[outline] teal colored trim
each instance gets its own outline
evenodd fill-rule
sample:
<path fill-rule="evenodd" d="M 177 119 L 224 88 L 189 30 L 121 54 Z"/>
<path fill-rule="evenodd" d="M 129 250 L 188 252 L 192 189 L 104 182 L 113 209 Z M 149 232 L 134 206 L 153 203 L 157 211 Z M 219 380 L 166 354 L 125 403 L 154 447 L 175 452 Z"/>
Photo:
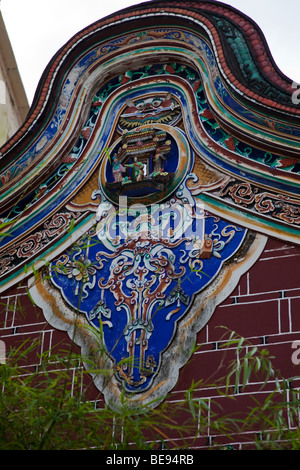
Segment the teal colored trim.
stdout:
<path fill-rule="evenodd" d="M 71 232 L 68 231 L 64 236 L 59 239 L 56 243 L 49 248 L 44 251 L 43 254 L 38 256 L 32 261 L 27 264 L 26 263 L 22 264 L 22 267 L 16 271 L 11 275 L 0 281 L 0 289 L 6 285 L 10 285 L 11 282 L 15 282 L 14 280 L 22 276 L 24 277 L 25 276 L 29 277 L 34 275 L 34 270 L 31 268 L 40 263 L 40 262 L 44 260 L 43 266 L 47 261 L 47 256 L 52 252 L 56 251 L 58 248 L 69 240 L 70 241 L 64 249 L 67 249 L 70 245 L 74 243 L 74 233 L 76 233 L 79 229 L 85 225 L 89 224 L 95 217 L 95 213 L 91 213 L 86 218 L 79 222 L 75 229 Z M 82 233 L 78 233 L 78 238 L 76 236 L 75 238 L 79 239 Z M 25 265 L 27 267 L 27 276 L 25 272 Z M 37 270 L 42 268 L 40 266 Z"/>

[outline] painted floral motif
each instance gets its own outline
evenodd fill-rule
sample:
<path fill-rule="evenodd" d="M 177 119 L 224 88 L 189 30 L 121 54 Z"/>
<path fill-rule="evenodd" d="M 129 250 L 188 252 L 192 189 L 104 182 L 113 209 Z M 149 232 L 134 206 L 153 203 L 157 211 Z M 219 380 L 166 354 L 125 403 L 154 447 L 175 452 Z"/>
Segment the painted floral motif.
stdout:
<path fill-rule="evenodd" d="M 59 263 L 56 267 L 58 273 L 62 274 L 66 274 L 69 279 L 73 279 L 76 281 L 78 286 L 80 282 L 83 286 L 83 292 L 87 286 L 94 287 L 95 281 L 96 268 L 93 266 L 92 262 L 81 253 L 81 249 L 78 252 L 71 256 L 63 255 Z M 75 290 L 78 292 L 78 289 Z"/>

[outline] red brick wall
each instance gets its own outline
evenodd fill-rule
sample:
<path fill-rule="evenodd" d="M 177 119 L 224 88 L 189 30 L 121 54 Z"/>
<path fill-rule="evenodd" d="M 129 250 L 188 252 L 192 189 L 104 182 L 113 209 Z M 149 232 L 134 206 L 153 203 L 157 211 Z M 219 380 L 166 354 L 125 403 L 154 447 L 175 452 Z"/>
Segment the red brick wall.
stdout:
<path fill-rule="evenodd" d="M 233 347 L 224 355 L 224 350 L 220 347 L 224 339 L 224 330 L 223 326 L 246 338 L 251 344 L 268 350 L 270 356 L 275 356 L 272 360 L 275 369 L 279 369 L 285 378 L 300 376 L 300 365 L 293 364 L 292 359 L 293 352 L 292 345 L 293 341 L 300 341 L 300 247 L 286 244 L 270 238 L 260 258 L 250 270 L 242 276 L 238 285 L 234 291 L 222 304 L 218 306 L 211 319 L 206 326 L 198 335 L 198 350 L 194 355 L 190 363 L 185 366 L 181 372 L 180 378 L 175 390 L 171 394 L 173 400 L 179 400 L 187 385 L 194 381 L 204 380 L 195 393 L 195 398 L 209 398 L 210 411 L 220 411 L 219 405 L 224 407 L 224 414 L 232 414 L 248 410 L 251 402 L 255 407 L 254 401 L 248 395 L 258 400 L 264 400 L 270 392 L 276 388 L 274 379 L 269 380 L 267 386 L 261 389 L 262 381 L 251 380 L 245 391 L 236 396 L 234 400 L 228 399 L 213 391 L 206 383 L 214 383 L 217 379 L 226 375 L 225 366 L 235 358 L 235 351 Z M 246 429 L 242 439 L 240 435 L 229 439 L 224 436 L 214 440 L 215 434 L 214 430 L 208 429 L 207 436 L 199 438 L 193 445 L 206 448 L 209 442 L 233 445 L 237 449 L 246 448 L 253 439 L 253 432 Z M 300 380 L 294 380 L 292 384 L 300 386 Z"/>
<path fill-rule="evenodd" d="M 225 365 L 234 358 L 234 347 L 228 351 L 224 362 L 224 351 L 220 346 L 223 340 L 224 329 L 218 327 L 223 326 L 243 336 L 253 344 L 267 349 L 274 358 L 273 365 L 279 369 L 286 378 L 299 375 L 300 365 L 294 365 L 291 358 L 293 352 L 292 342 L 300 339 L 300 247 L 269 239 L 265 249 L 258 261 L 241 279 L 235 290 L 216 310 L 210 321 L 198 335 L 199 348 L 190 361 L 181 371 L 177 385 L 170 395 L 170 401 L 179 401 L 192 381 L 196 382 L 203 379 L 203 383 L 197 387 L 194 396 L 196 401 L 202 398 L 209 398 L 209 411 L 206 411 L 208 425 L 210 424 L 211 414 L 221 404 L 224 408 L 226 413 L 241 412 L 249 406 L 249 393 L 261 400 L 274 386 L 274 380 L 270 380 L 265 390 L 260 390 L 261 385 L 259 381 L 251 380 L 245 392 L 238 394 L 234 400 L 229 400 L 217 394 L 215 390 L 208 385 L 225 374 Z M 43 313 L 33 305 L 28 297 L 24 282 L 23 286 L 11 289 L 1 295 L 0 326 L 0 337 L 5 343 L 7 348 L 20 345 L 25 339 L 41 339 L 38 348 L 32 352 L 28 358 L 27 366 L 35 368 L 39 365 L 39 354 L 59 345 L 68 348 L 72 345 L 66 333 L 55 330 L 44 320 Z M 253 432 L 245 430 L 243 437 L 235 435 L 232 441 L 224 436 L 214 440 L 215 433 L 211 426 L 203 431 L 199 429 L 199 438 L 195 441 L 189 441 L 195 448 L 205 448 L 212 442 L 233 445 L 237 448 L 244 448 L 253 440 Z M 98 391 L 89 383 L 89 397 L 93 400 L 101 400 Z"/>

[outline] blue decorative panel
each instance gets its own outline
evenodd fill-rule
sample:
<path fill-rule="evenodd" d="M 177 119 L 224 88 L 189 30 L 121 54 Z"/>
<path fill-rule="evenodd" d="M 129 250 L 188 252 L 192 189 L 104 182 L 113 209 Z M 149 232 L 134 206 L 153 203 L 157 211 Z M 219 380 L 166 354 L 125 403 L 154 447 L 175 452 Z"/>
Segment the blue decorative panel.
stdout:
<path fill-rule="evenodd" d="M 60 291 L 63 298 L 70 308 L 84 315 L 91 325 L 102 332 L 107 353 L 113 360 L 118 379 L 128 392 L 140 392 L 150 387 L 157 372 L 163 365 L 163 353 L 170 346 L 182 319 L 190 309 L 195 296 L 215 279 L 222 267 L 240 248 L 245 238 L 246 230 L 203 211 L 188 192 L 188 199 L 193 204 L 185 204 L 176 196 L 156 208 L 143 206 L 115 211 L 92 231 L 81 239 L 75 246 L 51 265 L 51 281 Z"/>

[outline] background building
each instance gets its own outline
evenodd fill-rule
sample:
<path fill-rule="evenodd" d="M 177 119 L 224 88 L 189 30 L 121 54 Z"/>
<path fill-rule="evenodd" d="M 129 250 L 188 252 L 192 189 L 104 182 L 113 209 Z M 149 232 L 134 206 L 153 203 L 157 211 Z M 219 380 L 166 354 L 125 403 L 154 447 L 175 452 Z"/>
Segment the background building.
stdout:
<path fill-rule="evenodd" d="M 25 119 L 29 110 L 28 102 L 20 76 L 13 52 L 1 13 L 0 14 L 0 52 L 1 56 L 0 61 L 0 103 L 1 117 L 0 140 L 0 144 L 3 145 L 19 128 Z"/>

